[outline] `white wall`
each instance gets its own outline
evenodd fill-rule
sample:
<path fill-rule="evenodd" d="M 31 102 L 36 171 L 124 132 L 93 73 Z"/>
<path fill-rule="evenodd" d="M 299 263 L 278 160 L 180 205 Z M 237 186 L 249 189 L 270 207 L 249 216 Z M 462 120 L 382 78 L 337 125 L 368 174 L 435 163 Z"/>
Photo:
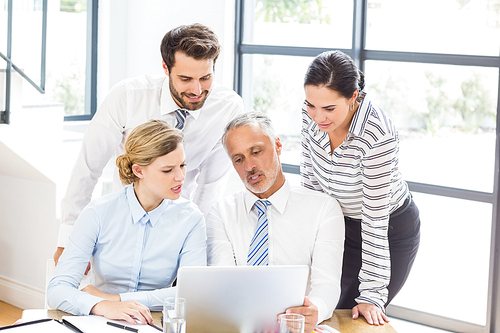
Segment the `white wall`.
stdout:
<path fill-rule="evenodd" d="M 43 308 L 45 281 L 45 264 L 55 251 L 58 228 L 59 202 L 64 193 L 75 156 L 80 145 L 72 137 L 76 134 L 63 131 L 62 106 L 54 106 L 43 112 L 18 107 L 11 109 L 12 125 L 0 125 L 0 299 L 22 308 Z M 211 27 L 218 36 L 223 48 L 216 66 L 216 81 L 232 88 L 233 78 L 234 24 L 234 0 L 187 0 L 183 1 L 165 0 L 110 0 L 100 1 L 99 16 L 98 85 L 98 105 L 112 86 L 122 79 L 145 73 L 162 75 L 159 46 L 163 35 L 169 30 L 179 25 L 198 22 Z"/>
<path fill-rule="evenodd" d="M 59 224 L 56 215 L 57 182 L 61 173 L 61 138 L 63 119 L 63 105 L 47 106 L 37 108 L 24 108 L 12 113 L 11 125 L 0 125 L 0 254 L 0 299 L 23 308 L 44 308 L 45 267 L 47 259 L 51 257 L 55 249 Z M 46 121 L 46 126 L 38 126 Z"/>
<path fill-rule="evenodd" d="M 132 0 L 111 0 L 100 2 L 99 21 L 99 72 L 98 98 L 100 103 L 111 87 L 122 79 L 142 74 L 162 75 L 160 44 L 163 37 L 166 32 L 180 25 L 200 23 L 208 26 L 216 33 L 222 46 L 222 51 L 216 64 L 215 80 L 229 87 L 233 86 L 235 4 L 234 0 L 146 0 L 142 1 Z"/>
<path fill-rule="evenodd" d="M 59 224 L 55 216 L 55 194 L 56 190 L 53 182 L 5 176 L 0 175 L 0 188 L 9 190 L 0 190 L 0 201 L 2 205 L 0 212 L 0 251 L 2 255 L 0 259 L 0 299 L 22 308 L 43 308 L 46 260 L 53 255 Z"/>

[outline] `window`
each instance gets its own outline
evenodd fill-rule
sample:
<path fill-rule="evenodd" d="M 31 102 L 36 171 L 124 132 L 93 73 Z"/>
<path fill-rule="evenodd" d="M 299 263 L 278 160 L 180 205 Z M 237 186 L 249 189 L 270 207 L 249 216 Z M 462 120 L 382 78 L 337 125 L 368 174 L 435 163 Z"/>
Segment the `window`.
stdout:
<path fill-rule="evenodd" d="M 0 69 L 2 75 L 0 79 L 2 109 L 4 123 L 10 123 L 10 113 L 21 108 L 60 109 L 66 120 L 75 120 L 90 119 L 96 110 L 97 8 L 98 0 L 24 0 L 18 1 L 0 0 L 0 15 L 5 18 L 6 24 L 0 28 L 0 49 L 4 63 Z"/>
<path fill-rule="evenodd" d="M 262 1 L 244 1 L 246 26 L 243 31 L 243 43 L 258 45 L 272 45 L 310 47 L 331 47 L 350 48 L 352 38 L 351 31 L 345 28 L 352 26 L 352 1 L 293 0 L 287 1 L 264 0 Z M 346 31 L 339 35 L 339 31 Z M 310 36 L 306 40 L 303 36 Z"/>
<path fill-rule="evenodd" d="M 495 250 L 500 244 L 499 188 L 500 148 L 498 144 L 499 130 L 500 0 L 450 0 L 417 2 L 396 0 L 337 1 L 325 0 L 238 0 L 237 5 L 235 88 L 243 97 L 246 109 L 264 112 L 270 116 L 283 143 L 282 163 L 285 171 L 295 175 L 287 178 L 297 183 L 300 157 L 300 112 L 304 98 L 303 83 L 304 74 L 312 58 L 326 50 L 337 49 L 349 54 L 365 74 L 366 90 L 375 102 L 388 113 L 397 126 L 400 136 L 400 169 L 408 183 L 421 212 L 422 230 L 420 249 L 408 281 L 387 310 L 390 315 L 444 329 L 462 332 L 488 332 L 498 330 L 500 320 L 495 310 L 500 304 L 498 285 L 499 258 Z"/>

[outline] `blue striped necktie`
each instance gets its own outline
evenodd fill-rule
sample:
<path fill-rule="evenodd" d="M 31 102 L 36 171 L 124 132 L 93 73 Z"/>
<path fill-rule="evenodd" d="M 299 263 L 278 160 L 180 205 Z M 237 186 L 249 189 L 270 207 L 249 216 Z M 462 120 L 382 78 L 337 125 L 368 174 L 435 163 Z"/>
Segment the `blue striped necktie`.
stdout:
<path fill-rule="evenodd" d="M 176 128 L 182 131 L 184 129 L 186 117 L 187 117 L 188 113 L 187 111 L 182 109 L 179 109 L 175 111 L 176 124 L 175 127 Z"/>
<path fill-rule="evenodd" d="M 268 226 L 267 207 L 272 203 L 267 200 L 257 200 L 254 205 L 258 208 L 258 227 L 252 240 L 249 249 L 249 253 L 247 259 L 247 265 L 252 266 L 268 266 L 268 243 L 269 245 L 268 236 Z"/>

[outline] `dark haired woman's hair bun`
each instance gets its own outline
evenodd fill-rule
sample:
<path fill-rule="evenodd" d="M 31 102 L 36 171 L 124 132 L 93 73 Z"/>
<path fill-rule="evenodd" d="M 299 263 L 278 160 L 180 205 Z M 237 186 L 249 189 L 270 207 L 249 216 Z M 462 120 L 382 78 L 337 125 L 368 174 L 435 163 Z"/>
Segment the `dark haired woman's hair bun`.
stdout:
<path fill-rule="evenodd" d="M 359 91 L 363 91 L 365 87 L 365 80 L 364 73 L 360 70 L 358 70 L 359 76 L 358 84 L 359 88 Z"/>

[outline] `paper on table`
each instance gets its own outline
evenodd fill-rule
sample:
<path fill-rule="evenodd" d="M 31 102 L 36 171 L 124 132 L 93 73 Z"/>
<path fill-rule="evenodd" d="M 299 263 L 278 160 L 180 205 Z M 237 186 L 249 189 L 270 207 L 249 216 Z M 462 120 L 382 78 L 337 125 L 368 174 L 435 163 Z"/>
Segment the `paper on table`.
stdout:
<path fill-rule="evenodd" d="M 318 333 L 340 333 L 339 331 L 327 325 L 317 325 L 313 331 L 313 332 Z"/>
<path fill-rule="evenodd" d="M 83 331 L 87 333 L 97 332 L 108 333 L 119 333 L 119 330 L 115 327 L 106 324 L 107 321 L 109 321 L 135 328 L 139 329 L 139 333 L 159 333 L 155 328 L 148 325 L 140 324 L 133 325 L 125 321 L 117 320 L 111 320 L 101 316 L 92 316 L 63 316 L 62 318 L 68 321 Z M 128 331 L 122 330 L 124 333 Z"/>
<path fill-rule="evenodd" d="M 67 328 L 54 320 L 49 320 L 51 321 L 46 321 L 32 324 L 16 325 L 11 326 L 13 327 L 3 328 L 6 332 L 27 333 L 31 333 L 35 332 L 40 333 L 71 333 L 72 331 Z"/>

